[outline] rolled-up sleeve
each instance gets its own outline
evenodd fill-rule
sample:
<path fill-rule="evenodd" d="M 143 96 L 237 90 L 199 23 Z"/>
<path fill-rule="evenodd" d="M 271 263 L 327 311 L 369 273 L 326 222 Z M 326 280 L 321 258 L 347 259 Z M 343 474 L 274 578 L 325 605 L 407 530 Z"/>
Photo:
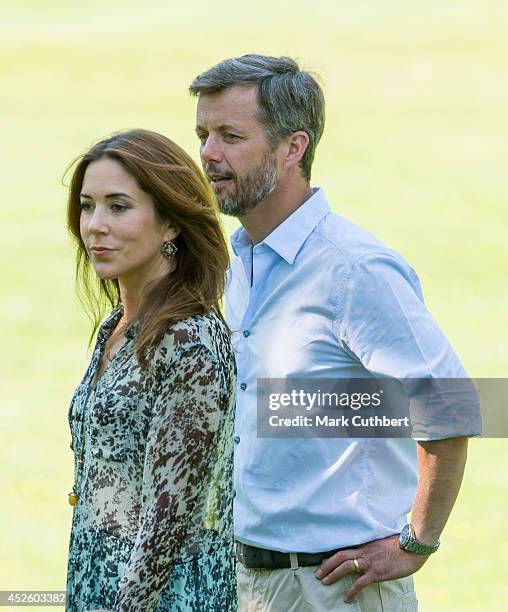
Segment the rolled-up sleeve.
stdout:
<path fill-rule="evenodd" d="M 365 255 L 350 267 L 337 310 L 338 315 L 336 323 L 340 341 L 354 354 L 368 372 L 379 378 L 393 378 L 399 380 L 410 399 L 410 410 L 414 439 L 428 440 L 462 436 L 473 436 L 481 433 L 481 420 L 478 394 L 454 350 L 425 305 L 416 272 L 401 258 L 387 253 Z"/>

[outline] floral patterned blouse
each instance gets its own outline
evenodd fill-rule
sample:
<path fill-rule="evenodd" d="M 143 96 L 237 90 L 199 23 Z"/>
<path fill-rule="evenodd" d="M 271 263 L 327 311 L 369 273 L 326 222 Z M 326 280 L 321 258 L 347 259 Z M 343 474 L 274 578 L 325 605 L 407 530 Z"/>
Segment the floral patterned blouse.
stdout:
<path fill-rule="evenodd" d="M 134 353 L 135 327 L 127 330 L 126 341 L 93 387 L 93 382 L 107 340 L 124 312 L 119 306 L 101 326 L 90 364 L 72 399 L 69 416 L 75 462 L 75 491 L 79 497 L 74 507 L 70 543 L 67 586 L 69 601 L 67 609 L 74 612 L 99 609 L 127 612 L 172 611 L 227 612 L 236 610 L 235 567 L 232 538 L 232 473 L 235 373 L 234 358 L 227 329 L 215 313 L 182 320 L 168 330 L 159 345 L 151 351 L 148 368 L 141 371 Z"/>

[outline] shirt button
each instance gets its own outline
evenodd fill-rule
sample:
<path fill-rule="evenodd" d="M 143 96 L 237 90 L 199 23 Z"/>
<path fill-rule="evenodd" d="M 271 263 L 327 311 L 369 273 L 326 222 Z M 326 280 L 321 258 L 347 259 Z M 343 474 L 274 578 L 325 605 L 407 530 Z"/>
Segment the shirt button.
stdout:
<path fill-rule="evenodd" d="M 247 384 L 245 383 L 241 383 L 240 387 L 242 391 L 245 391 L 247 387 Z"/>
<path fill-rule="evenodd" d="M 243 336 L 246 338 L 250 336 L 250 331 L 248 330 L 244 330 L 243 332 Z"/>
<path fill-rule="evenodd" d="M 241 443 L 240 442 L 240 438 L 239 436 L 235 436 L 234 438 L 234 442 L 237 444 Z"/>

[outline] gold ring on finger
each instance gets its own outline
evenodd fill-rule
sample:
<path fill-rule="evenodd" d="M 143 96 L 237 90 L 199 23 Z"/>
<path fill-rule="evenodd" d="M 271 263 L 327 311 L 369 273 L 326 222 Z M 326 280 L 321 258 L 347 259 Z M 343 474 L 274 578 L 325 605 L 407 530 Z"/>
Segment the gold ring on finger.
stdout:
<path fill-rule="evenodd" d="M 353 559 L 352 562 L 353 562 L 354 570 L 356 574 L 361 574 L 362 572 L 362 571 L 359 564 L 357 559 Z"/>

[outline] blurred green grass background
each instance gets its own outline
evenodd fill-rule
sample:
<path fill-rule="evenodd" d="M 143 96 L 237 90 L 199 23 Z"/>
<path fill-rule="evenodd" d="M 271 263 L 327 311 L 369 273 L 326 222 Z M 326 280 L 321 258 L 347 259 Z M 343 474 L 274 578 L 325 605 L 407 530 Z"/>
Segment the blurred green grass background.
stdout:
<path fill-rule="evenodd" d="M 313 183 L 323 186 L 336 211 L 360 224 L 403 253 L 420 274 L 428 305 L 474 377 L 507 376 L 508 230 L 506 167 L 508 156 L 508 82 L 506 74 L 508 20 L 505 1 L 482 0 L 412 3 L 395 0 L 339 0 L 259 2 L 167 2 L 26 0 L 22 3 L 1 2 L 0 41 L 1 126 L 0 169 L 2 200 L 0 207 L 1 317 L 1 428 L 0 589 L 64 589 L 71 510 L 66 500 L 72 481 L 72 461 L 67 424 L 67 404 L 87 362 L 88 323 L 74 295 L 72 247 L 65 231 L 65 189 L 59 181 L 69 162 L 96 139 L 119 129 L 144 126 L 172 137 L 198 160 L 198 144 L 193 132 L 195 103 L 185 92 L 192 77 L 221 59 L 250 52 L 294 56 L 321 75 L 327 99 L 327 127 L 314 166 Z M 415 577 L 423 612 L 505 610 L 508 593 L 507 450 L 506 440 L 472 440 L 465 481 L 439 551 Z M 228 233 L 236 222 L 225 220 Z"/>

